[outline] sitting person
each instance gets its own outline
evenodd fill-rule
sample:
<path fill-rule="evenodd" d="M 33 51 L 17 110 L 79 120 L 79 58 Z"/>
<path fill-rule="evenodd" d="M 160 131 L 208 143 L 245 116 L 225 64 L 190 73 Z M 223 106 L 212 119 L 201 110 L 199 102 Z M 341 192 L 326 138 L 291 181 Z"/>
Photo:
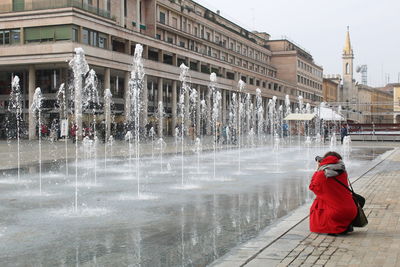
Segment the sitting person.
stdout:
<path fill-rule="evenodd" d="M 319 159 L 317 170 L 312 177 L 309 188 L 316 196 L 310 210 L 310 228 L 311 232 L 329 234 L 333 235 L 340 234 L 344 234 L 353 230 L 353 228 L 351 224 L 357 214 L 357 208 L 350 192 L 334 179 L 335 178 L 345 185 L 348 185 L 347 173 L 341 156 L 335 152 L 329 152 L 324 155 L 324 157 Z"/>

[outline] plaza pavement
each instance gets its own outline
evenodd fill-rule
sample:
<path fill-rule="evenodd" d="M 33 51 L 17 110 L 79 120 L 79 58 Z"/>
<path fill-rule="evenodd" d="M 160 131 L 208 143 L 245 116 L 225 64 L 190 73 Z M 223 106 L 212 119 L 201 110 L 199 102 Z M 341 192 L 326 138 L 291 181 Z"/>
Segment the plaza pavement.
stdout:
<path fill-rule="evenodd" d="M 394 151 L 387 153 L 383 159 L 371 165 L 362 176 L 352 179 L 355 191 L 366 197 L 366 204 L 364 208 L 369 221 L 368 225 L 363 228 L 355 228 L 354 232 L 341 236 L 330 236 L 322 234 L 317 234 L 309 232 L 309 222 L 308 213 L 311 202 L 303 206 L 276 224 L 268 228 L 257 237 L 234 249 L 227 255 L 213 263 L 212 266 L 224 267 L 243 266 L 249 267 L 290 266 L 368 266 L 375 267 L 400 266 L 400 149 L 398 144 L 394 143 L 397 147 Z"/>
<path fill-rule="evenodd" d="M 398 143 L 386 142 L 375 143 L 353 142 L 353 146 L 374 146 L 397 147 L 394 151 L 387 153 L 386 157 L 372 165 L 362 176 L 352 179 L 355 191 L 366 197 L 367 201 L 364 208 L 370 223 L 364 228 L 355 228 L 354 232 L 344 236 L 332 236 L 310 233 L 308 225 L 308 215 L 310 203 L 303 206 L 265 230 L 257 237 L 235 248 L 229 253 L 211 265 L 220 267 L 247 266 L 251 267 L 262 266 L 383 266 L 400 266 L 400 148 Z M 0 140 L 0 169 L 16 168 L 17 164 L 16 142 L 8 143 Z M 43 161 L 65 160 L 65 145 L 63 141 L 53 142 L 43 141 L 42 146 Z M 23 166 L 38 162 L 38 143 L 24 140 L 21 143 L 21 160 Z M 113 156 L 126 156 L 128 151 L 126 142 L 121 141 L 115 143 L 113 147 Z M 165 153 L 176 153 L 173 139 L 166 139 L 168 144 Z M 75 147 L 73 143 L 68 142 L 68 158 L 75 158 Z M 151 143 L 141 145 L 141 153 L 146 154 L 151 153 Z M 209 139 L 208 145 L 204 145 L 202 149 L 212 149 L 212 144 Z M 100 144 L 98 148 L 99 155 L 104 152 L 104 145 Z M 193 145 L 188 145 L 186 151 L 193 150 Z"/>
<path fill-rule="evenodd" d="M 71 140 L 67 140 L 67 154 L 65 149 L 66 145 L 64 140 L 59 140 L 54 142 L 44 139 L 41 143 L 42 162 L 49 162 L 67 159 L 75 159 L 75 144 Z M 0 170 L 15 168 L 18 166 L 17 140 L 10 141 L 0 140 Z M 29 141 L 27 140 L 20 140 L 20 158 L 21 166 L 26 166 L 37 163 L 39 159 L 39 144 L 38 140 Z M 127 142 L 118 140 L 113 142 L 112 148 L 107 144 L 107 157 L 129 157 L 129 146 Z M 150 156 L 153 150 L 154 156 L 158 156 L 159 152 L 157 145 L 157 140 L 155 140 L 152 147 L 151 141 L 141 141 L 140 148 L 140 154 Z M 180 141 L 178 139 L 178 150 L 175 146 L 175 141 L 173 137 L 165 137 L 166 146 L 163 151 L 164 154 L 173 154 L 181 152 Z M 202 150 L 208 150 L 213 149 L 212 138 L 208 136 L 203 139 Z M 104 158 L 105 150 L 105 143 L 99 142 L 97 149 L 97 156 L 100 160 Z M 189 140 L 187 140 L 184 147 L 184 153 L 189 152 L 193 153 L 195 149 L 194 142 Z M 79 157 L 82 158 L 84 157 L 81 143 L 79 143 L 78 149 Z M 132 148 L 134 151 L 134 146 L 132 143 Z M 223 148 L 227 148 L 225 144 Z"/>

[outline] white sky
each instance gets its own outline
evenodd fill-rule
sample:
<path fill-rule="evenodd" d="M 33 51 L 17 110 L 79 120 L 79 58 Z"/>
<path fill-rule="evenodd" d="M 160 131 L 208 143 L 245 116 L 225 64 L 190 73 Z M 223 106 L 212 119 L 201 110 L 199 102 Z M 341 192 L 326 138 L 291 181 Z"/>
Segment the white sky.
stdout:
<path fill-rule="evenodd" d="M 400 70 L 400 0 L 394 0 L 303 0 L 249 0 L 245 1 L 221 0 L 194 0 L 213 11 L 220 10 L 222 16 L 249 30 L 265 31 L 271 35 L 271 39 L 280 39 L 283 35 L 294 41 L 312 54 L 316 63 L 323 66 L 325 74 L 342 74 L 341 56 L 344 43 L 346 28 L 349 24 L 351 41 L 355 56 L 354 69 L 359 65 L 368 64 L 368 84 L 372 86 L 380 86 L 386 82 L 386 76 L 390 76 L 390 82 L 398 82 Z M 355 73 L 355 80 L 361 81 L 360 73 Z"/>

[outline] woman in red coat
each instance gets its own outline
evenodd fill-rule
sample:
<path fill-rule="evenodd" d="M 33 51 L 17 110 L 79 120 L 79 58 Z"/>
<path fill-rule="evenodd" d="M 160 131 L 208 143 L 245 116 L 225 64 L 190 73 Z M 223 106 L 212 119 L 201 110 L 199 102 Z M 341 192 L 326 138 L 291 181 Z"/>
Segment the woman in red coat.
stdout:
<path fill-rule="evenodd" d="M 351 223 L 357 215 L 357 208 L 352 198 L 352 194 L 332 177 L 334 177 L 345 185 L 348 185 L 347 173 L 341 156 L 335 152 L 329 152 L 320 160 L 318 168 L 312 177 L 309 189 L 315 193 L 316 197 L 310 209 L 310 230 L 315 233 L 338 234 L 343 234 L 352 231 Z"/>

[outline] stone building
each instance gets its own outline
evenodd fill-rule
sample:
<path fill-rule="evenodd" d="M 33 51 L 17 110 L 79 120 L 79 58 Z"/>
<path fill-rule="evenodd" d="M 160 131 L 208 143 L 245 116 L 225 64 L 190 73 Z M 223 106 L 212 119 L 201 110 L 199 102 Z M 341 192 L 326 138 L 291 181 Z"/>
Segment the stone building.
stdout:
<path fill-rule="evenodd" d="M 359 106 L 357 109 L 361 114 L 360 122 L 365 123 L 393 123 L 393 93 L 391 92 L 385 91 L 380 88 L 376 88 L 364 85 L 358 84 L 357 87 L 359 94 Z"/>
<path fill-rule="evenodd" d="M 305 100 L 313 106 L 322 99 L 322 68 L 314 64 L 311 55 L 287 40 L 271 41 L 267 33 L 251 32 L 228 20 L 207 8 L 192 1 L 150 0 L 81 0 L 77 1 L 63 0 L 4 0 L 0 6 L 0 22 L 2 26 L 0 32 L 0 121 L 4 121 L 12 77 L 19 75 L 21 82 L 24 120 L 29 126 L 29 138 L 35 138 L 35 121 L 28 108 L 32 101 L 34 89 L 39 86 L 44 94 L 43 119 L 47 124 L 60 115 L 55 107 L 56 93 L 61 83 L 70 83 L 71 73 L 68 64 L 76 47 L 83 47 L 90 67 L 95 70 L 99 81 L 99 90 L 102 97 L 105 88 L 111 89 L 114 104 L 113 113 L 116 122 L 122 122 L 124 118 L 125 97 L 135 45 L 142 44 L 144 49 L 143 56 L 146 75 L 144 102 L 144 115 L 148 123 L 156 123 L 154 116 L 159 101 L 163 101 L 166 115 L 163 125 L 165 134 L 173 134 L 177 121 L 177 94 L 180 88 L 179 77 L 179 66 L 183 63 L 190 67 L 191 84 L 199 93 L 197 98 L 211 101 L 208 92 L 209 74 L 214 71 L 218 77 L 218 83 L 222 96 L 222 124 L 227 121 L 227 109 L 233 92 L 237 91 L 237 85 L 240 78 L 247 83 L 246 93 L 255 94 L 256 88 L 260 88 L 265 104 L 275 94 L 278 99 L 278 105 L 283 103 L 286 94 L 290 95 L 292 102 L 297 101 L 297 95 L 303 95 Z"/>
<path fill-rule="evenodd" d="M 351 46 L 349 29 L 347 29 L 342 57 L 343 71 L 342 80 L 342 84 L 339 88 L 337 98 L 337 105 L 342 105 L 342 112 L 348 121 L 363 123 L 389 123 L 393 121 L 393 93 L 383 88 L 375 88 L 367 85 L 359 84 L 355 81 L 353 74 L 353 65 L 354 55 L 352 46 Z"/>
<path fill-rule="evenodd" d="M 323 79 L 323 101 L 326 102 L 338 102 L 338 96 L 341 84 L 341 79 L 340 75 L 333 75 L 329 76 L 325 76 Z"/>

